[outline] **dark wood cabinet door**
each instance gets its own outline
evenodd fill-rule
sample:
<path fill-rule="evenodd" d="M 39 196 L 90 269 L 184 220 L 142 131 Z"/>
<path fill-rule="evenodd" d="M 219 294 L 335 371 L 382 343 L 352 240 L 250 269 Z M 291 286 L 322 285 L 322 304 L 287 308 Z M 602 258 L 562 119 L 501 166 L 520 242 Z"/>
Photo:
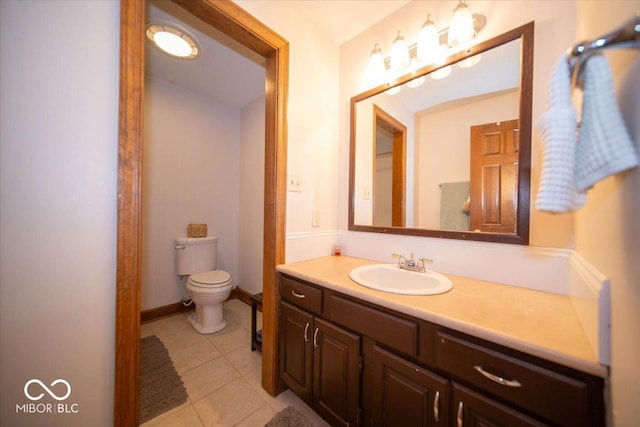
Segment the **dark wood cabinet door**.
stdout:
<path fill-rule="evenodd" d="M 366 356 L 366 363 L 371 363 L 370 370 L 372 376 L 371 385 L 371 407 L 366 410 L 372 425 L 377 426 L 419 427 L 436 426 L 447 426 L 449 417 L 449 381 L 433 373 L 387 351 L 374 344 Z"/>
<path fill-rule="evenodd" d="M 313 355 L 312 338 L 314 325 L 313 316 L 285 302 L 281 302 L 280 307 L 279 357 L 280 371 L 280 377 L 285 384 L 304 400 L 310 403 L 312 394 L 312 374 L 313 364 L 312 359 Z"/>
<path fill-rule="evenodd" d="M 454 422 L 456 427 L 520 427 L 543 426 L 547 425 L 523 414 L 514 409 L 496 402 L 458 384 L 453 383 L 453 398 Z"/>
<path fill-rule="evenodd" d="M 359 400 L 359 389 L 360 337 L 321 319 L 315 318 L 313 342 L 314 346 L 314 375 L 313 398 L 314 407 L 324 419 L 334 426 L 356 426 L 358 422 Z"/>

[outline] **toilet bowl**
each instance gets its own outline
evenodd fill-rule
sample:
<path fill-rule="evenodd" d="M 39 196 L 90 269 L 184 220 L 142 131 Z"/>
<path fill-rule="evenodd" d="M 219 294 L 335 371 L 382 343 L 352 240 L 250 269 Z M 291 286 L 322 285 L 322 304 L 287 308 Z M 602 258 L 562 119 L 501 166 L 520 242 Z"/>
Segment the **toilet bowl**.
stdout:
<path fill-rule="evenodd" d="M 202 334 L 208 334 L 216 332 L 226 327 L 226 322 L 223 318 L 223 309 L 222 304 L 230 295 L 232 288 L 232 281 L 230 276 L 227 272 L 220 270 L 215 270 L 191 275 L 188 280 L 186 287 L 190 296 L 196 307 L 196 311 L 187 318 L 196 331 Z"/>
<path fill-rule="evenodd" d="M 223 318 L 222 304 L 230 295 L 232 288 L 232 280 L 230 274 L 225 271 L 217 269 L 217 249 L 218 237 L 213 236 L 199 238 L 179 237 L 175 238 L 176 262 L 176 272 L 179 277 L 188 277 L 186 288 L 191 299 L 195 305 L 196 309 L 188 318 L 194 329 L 201 334 L 208 334 L 216 332 L 225 328 L 226 324 Z"/>

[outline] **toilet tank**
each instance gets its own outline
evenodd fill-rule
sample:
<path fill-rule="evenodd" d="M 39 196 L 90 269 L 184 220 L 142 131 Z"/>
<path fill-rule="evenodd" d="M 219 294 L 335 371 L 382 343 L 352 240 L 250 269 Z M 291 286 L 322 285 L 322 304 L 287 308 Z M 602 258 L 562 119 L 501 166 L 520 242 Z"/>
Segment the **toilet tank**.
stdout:
<path fill-rule="evenodd" d="M 199 238 L 179 237 L 175 238 L 175 248 L 176 274 L 180 276 L 190 275 L 215 270 L 217 262 L 217 247 L 218 237 L 213 236 Z"/>

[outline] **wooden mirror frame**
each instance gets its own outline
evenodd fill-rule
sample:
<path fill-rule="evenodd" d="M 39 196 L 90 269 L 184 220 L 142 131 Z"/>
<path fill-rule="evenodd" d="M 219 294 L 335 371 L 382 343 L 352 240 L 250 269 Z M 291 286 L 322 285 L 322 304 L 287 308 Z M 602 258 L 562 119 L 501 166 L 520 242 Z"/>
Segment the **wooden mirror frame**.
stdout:
<path fill-rule="evenodd" d="M 141 223 L 144 74 L 145 2 L 140 0 L 122 0 L 120 4 L 120 89 L 119 112 L 116 290 L 115 337 L 114 426 L 138 426 L 139 402 L 140 282 L 141 276 Z M 266 79 L 265 94 L 266 113 L 265 136 L 264 228 L 263 259 L 263 322 L 262 387 L 273 396 L 280 391 L 277 367 L 277 316 L 275 266 L 285 261 L 285 248 L 287 123 L 286 118 L 288 87 L 288 42 L 234 3 L 226 0 L 172 0 L 192 14 L 265 58 Z"/>
<path fill-rule="evenodd" d="M 534 40 L 534 23 L 531 22 L 474 46 L 467 50 L 448 57 L 445 63 L 437 66 L 431 65 L 421 68 L 415 73 L 408 74 L 397 79 L 394 84 L 384 84 L 351 98 L 350 111 L 350 150 L 349 191 L 349 230 L 393 234 L 505 243 L 529 245 L 530 193 L 531 142 L 532 134 L 532 96 Z M 415 78 L 453 64 L 465 58 L 473 56 L 517 39 L 521 39 L 521 79 L 519 104 L 520 148 L 518 172 L 518 195 L 516 225 L 515 233 L 495 233 L 440 230 L 396 227 L 385 227 L 354 224 L 355 215 L 354 210 L 356 193 L 355 188 L 355 125 L 356 103 L 384 92 L 391 87 L 401 85 Z"/>

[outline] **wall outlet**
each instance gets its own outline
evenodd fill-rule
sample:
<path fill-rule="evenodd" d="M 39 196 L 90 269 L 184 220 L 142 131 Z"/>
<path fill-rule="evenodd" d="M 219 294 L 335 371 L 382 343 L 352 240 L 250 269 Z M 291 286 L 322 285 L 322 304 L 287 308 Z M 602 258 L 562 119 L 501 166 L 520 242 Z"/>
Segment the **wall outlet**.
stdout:
<path fill-rule="evenodd" d="M 302 182 L 301 177 L 300 175 L 292 174 L 288 174 L 287 183 L 287 189 L 288 191 L 297 192 L 302 192 Z"/>
<path fill-rule="evenodd" d="M 319 218 L 320 212 L 319 208 L 313 208 L 312 211 L 312 227 L 319 227 Z"/>

